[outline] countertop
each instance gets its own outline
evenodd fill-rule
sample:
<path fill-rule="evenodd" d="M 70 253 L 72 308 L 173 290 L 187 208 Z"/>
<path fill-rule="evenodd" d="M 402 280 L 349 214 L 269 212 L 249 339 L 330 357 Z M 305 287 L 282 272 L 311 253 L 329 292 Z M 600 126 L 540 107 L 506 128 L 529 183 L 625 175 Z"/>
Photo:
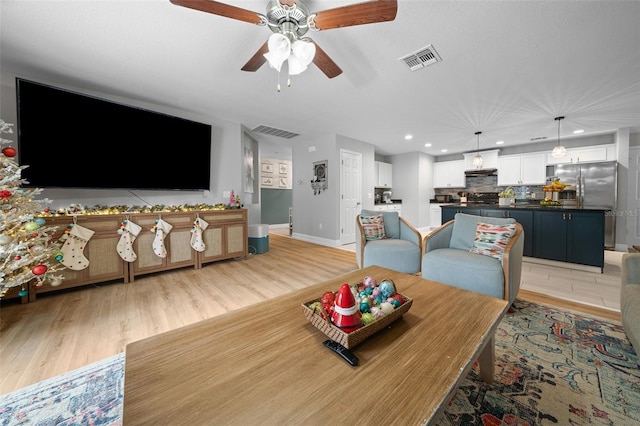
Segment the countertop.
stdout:
<path fill-rule="evenodd" d="M 392 199 L 390 203 L 382 202 L 375 202 L 374 206 L 375 205 L 381 205 L 398 204 L 402 204 L 402 200 L 400 199 Z"/>
<path fill-rule="evenodd" d="M 564 206 L 541 206 L 538 201 L 536 202 L 529 202 L 517 203 L 513 206 L 500 206 L 496 204 L 472 203 L 455 203 L 443 204 L 442 207 L 450 206 L 455 207 L 481 208 L 484 209 L 502 209 L 507 210 L 511 209 L 524 210 L 552 210 L 575 211 L 608 211 L 613 209 L 607 208 Z"/>

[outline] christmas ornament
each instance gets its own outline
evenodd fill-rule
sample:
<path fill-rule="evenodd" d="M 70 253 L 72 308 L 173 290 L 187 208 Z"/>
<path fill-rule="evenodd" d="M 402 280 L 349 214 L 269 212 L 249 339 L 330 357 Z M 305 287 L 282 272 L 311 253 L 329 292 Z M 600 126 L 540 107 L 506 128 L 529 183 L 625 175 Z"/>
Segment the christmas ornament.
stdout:
<path fill-rule="evenodd" d="M 42 218 L 37 218 L 33 220 L 41 227 L 45 225 L 46 224 L 46 220 Z"/>
<path fill-rule="evenodd" d="M 13 147 L 6 147 L 2 149 L 2 153 L 7 157 L 11 158 L 16 156 L 17 152 L 16 151 Z"/>
<path fill-rule="evenodd" d="M 34 221 L 29 221 L 31 222 L 27 222 L 24 226 L 27 231 L 33 231 L 39 228 L 39 225 Z"/>
<path fill-rule="evenodd" d="M 4 245 L 9 244 L 12 240 L 12 238 L 10 236 L 6 235 L 0 235 L 0 245 Z"/>
<path fill-rule="evenodd" d="M 0 193 L 0 198 L 3 199 L 7 199 L 11 197 L 11 192 L 7 190 L 1 190 Z"/>
<path fill-rule="evenodd" d="M 45 265 L 43 263 L 32 268 L 32 273 L 35 275 L 41 275 L 45 273 L 48 269 L 49 268 Z"/>
<path fill-rule="evenodd" d="M 23 288 L 18 294 L 18 296 L 23 297 L 28 295 L 28 291 Z"/>
<path fill-rule="evenodd" d="M 56 287 L 62 284 L 62 279 L 58 277 L 57 277 L 49 279 L 49 282 L 52 287 Z"/>

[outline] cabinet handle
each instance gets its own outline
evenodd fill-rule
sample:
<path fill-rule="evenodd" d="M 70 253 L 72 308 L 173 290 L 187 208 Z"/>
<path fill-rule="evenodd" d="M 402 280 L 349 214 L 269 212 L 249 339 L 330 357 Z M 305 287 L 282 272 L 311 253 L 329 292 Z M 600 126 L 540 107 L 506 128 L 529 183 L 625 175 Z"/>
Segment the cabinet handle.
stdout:
<path fill-rule="evenodd" d="M 563 220 L 566 220 L 566 213 L 563 213 Z"/>

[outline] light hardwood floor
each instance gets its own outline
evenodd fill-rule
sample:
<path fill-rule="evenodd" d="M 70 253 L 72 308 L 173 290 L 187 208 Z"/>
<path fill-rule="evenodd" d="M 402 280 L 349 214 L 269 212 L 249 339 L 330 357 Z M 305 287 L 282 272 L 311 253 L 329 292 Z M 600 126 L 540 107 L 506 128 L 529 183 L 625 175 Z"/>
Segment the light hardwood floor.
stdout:
<path fill-rule="evenodd" d="M 347 247 L 337 249 L 304 242 L 288 237 L 288 228 L 284 232 L 277 229 L 270 233 L 270 247 L 267 253 L 249 256 L 247 260 L 228 260 L 209 264 L 199 270 L 187 268 L 139 277 L 131 284 L 116 283 L 91 286 L 38 296 L 34 303 L 22 304 L 9 300 L 0 303 L 0 394 L 5 394 L 37 382 L 69 371 L 124 351 L 128 343 L 142 339 L 236 309 L 259 309 L 260 304 L 292 291 L 357 269 L 354 252 Z M 618 321 L 620 314 L 613 310 L 547 296 L 562 283 L 571 283 L 576 291 L 589 285 L 598 286 L 597 277 L 613 290 L 616 285 L 616 269 L 613 263 L 600 278 L 587 273 L 549 269 L 531 265 L 523 276 L 523 283 L 532 283 L 545 293 L 535 293 L 527 288 L 520 291 L 518 298 L 562 307 Z"/>

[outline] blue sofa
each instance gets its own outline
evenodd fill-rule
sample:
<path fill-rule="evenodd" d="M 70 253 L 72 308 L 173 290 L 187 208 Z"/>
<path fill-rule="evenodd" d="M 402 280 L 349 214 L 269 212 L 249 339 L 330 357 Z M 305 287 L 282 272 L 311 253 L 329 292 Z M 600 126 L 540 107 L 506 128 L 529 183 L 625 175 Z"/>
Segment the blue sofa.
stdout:
<path fill-rule="evenodd" d="M 524 233 L 521 225 L 514 218 L 497 218 L 457 213 L 454 219 L 444 224 L 425 237 L 423 243 L 424 251 L 421 268 L 423 278 L 447 284 L 468 290 L 513 302 L 518 292 L 520 287 L 524 241 Z M 495 257 L 470 252 L 475 240 L 477 227 L 480 222 L 495 225 L 516 224 L 515 232 L 504 249 L 501 261 Z"/>
<path fill-rule="evenodd" d="M 620 308 L 623 328 L 632 345 L 637 353 L 639 353 L 640 345 L 640 253 L 625 253 L 622 258 L 621 271 L 621 281 Z"/>
<path fill-rule="evenodd" d="M 363 210 L 356 218 L 356 258 L 358 267 L 362 268 L 372 265 L 376 265 L 404 273 L 415 274 L 420 272 L 422 253 L 422 237 L 419 231 L 411 224 L 403 218 L 399 216 L 398 212 L 387 212 Z M 382 214 L 386 238 L 378 240 L 367 239 L 360 217 L 370 217 Z"/>

